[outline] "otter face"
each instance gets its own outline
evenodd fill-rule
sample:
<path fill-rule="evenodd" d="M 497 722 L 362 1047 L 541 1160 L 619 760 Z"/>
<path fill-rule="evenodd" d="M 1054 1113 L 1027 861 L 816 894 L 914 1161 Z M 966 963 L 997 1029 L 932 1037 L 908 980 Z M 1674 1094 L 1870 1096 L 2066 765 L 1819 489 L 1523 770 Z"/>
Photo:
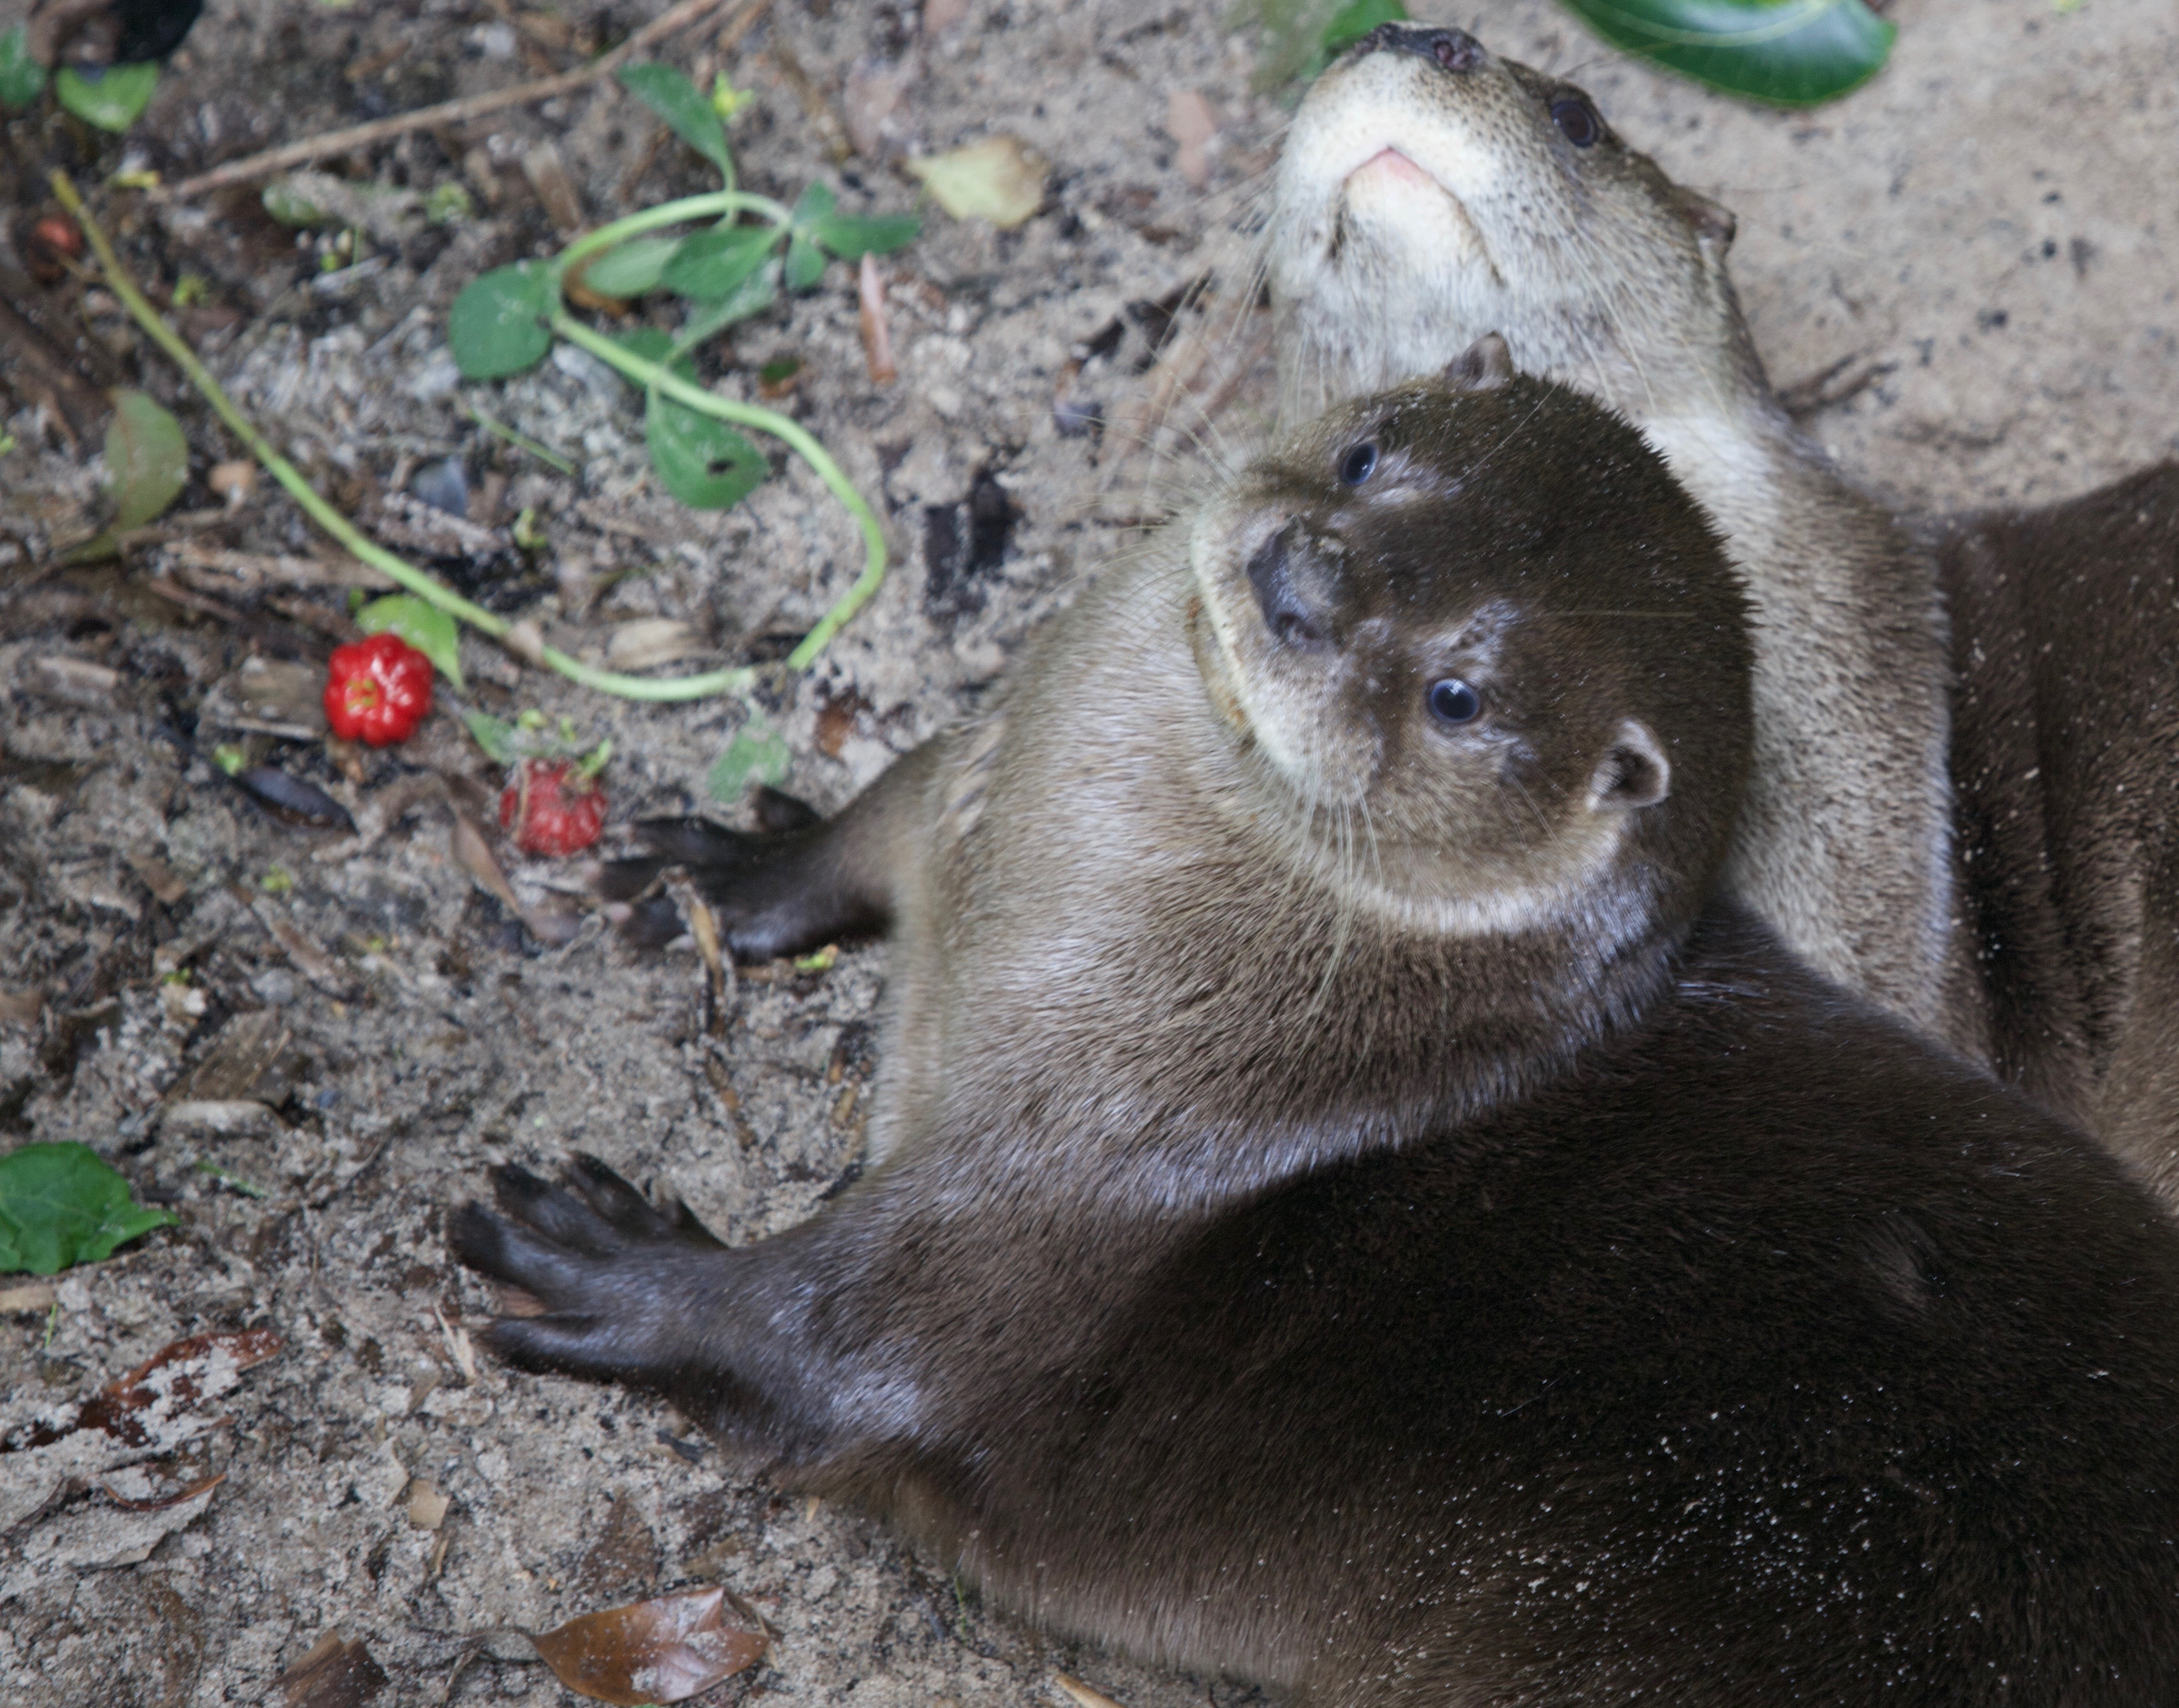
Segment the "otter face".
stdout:
<path fill-rule="evenodd" d="M 1705 520 L 1628 426 L 1562 389 L 1512 376 L 1499 345 L 1454 382 L 1417 382 L 1336 410 L 1255 464 L 1199 517 L 1191 539 L 1197 656 L 1212 703 L 1256 750 L 1299 824 L 1339 814 L 1366 846 L 1364 877 L 1393 912 L 1485 922 L 1534 918 L 1545 899 L 1594 893 L 1605 870 L 1638 850 L 1681 874 L 1706 870 L 1721 854 L 1743 781 L 1748 742 L 1748 647 L 1738 589 Z M 1310 834 L 1306 847 L 1339 846 L 1344 839 Z"/>
<path fill-rule="evenodd" d="M 1381 25 L 1320 78 L 1294 117 L 1278 170 L 1268 254 L 1286 419 L 1300 420 L 1335 402 L 1439 368 L 1485 332 L 1501 333 L 1518 368 L 1587 390 L 1638 423 L 1727 408 L 1753 362 L 1723 265 L 1732 224 L 1725 211 L 1677 186 L 1612 132 L 1583 91 L 1491 54 L 1460 30 Z"/>

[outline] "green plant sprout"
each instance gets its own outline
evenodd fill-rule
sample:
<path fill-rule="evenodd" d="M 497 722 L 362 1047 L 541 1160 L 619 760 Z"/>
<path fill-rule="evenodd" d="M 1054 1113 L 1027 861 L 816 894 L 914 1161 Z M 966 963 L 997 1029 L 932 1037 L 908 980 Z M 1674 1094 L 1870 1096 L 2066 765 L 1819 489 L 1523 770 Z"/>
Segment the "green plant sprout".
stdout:
<path fill-rule="evenodd" d="M 461 371 L 470 379 L 502 379 L 535 366 L 559 338 L 585 350 L 639 387 L 645 394 L 646 445 L 661 486 L 691 508 L 724 508 L 744 499 L 770 473 L 767 459 L 738 429 L 749 428 L 780 440 L 802 458 L 859 524 L 867 548 L 863 575 L 787 657 L 789 669 L 804 669 L 875 590 L 884 574 L 886 552 L 877 516 L 826 451 L 799 423 L 773 409 L 718 396 L 697 385 L 692 353 L 727 327 L 820 281 L 828 256 L 848 260 L 900 248 L 919 232 L 917 216 L 844 217 L 824 184 L 811 184 L 793 206 L 738 189 L 723 123 L 714 103 L 672 67 L 649 63 L 624 69 L 620 80 L 720 172 L 725 188 L 646 209 L 587 233 L 549 261 L 519 263 L 487 272 L 463 290 L 448 316 L 448 344 Z M 565 299 L 571 286 L 598 297 L 627 299 L 666 291 L 689 305 L 678 333 L 649 327 L 610 335 L 575 317 Z M 750 673 L 715 673 L 718 691 L 733 691 Z M 695 232 L 667 233 L 701 222 Z"/>

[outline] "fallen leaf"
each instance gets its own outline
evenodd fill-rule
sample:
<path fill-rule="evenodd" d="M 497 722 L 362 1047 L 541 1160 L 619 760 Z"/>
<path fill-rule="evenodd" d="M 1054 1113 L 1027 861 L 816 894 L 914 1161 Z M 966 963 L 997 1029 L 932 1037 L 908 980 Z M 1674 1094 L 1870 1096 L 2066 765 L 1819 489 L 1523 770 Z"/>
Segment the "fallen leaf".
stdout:
<path fill-rule="evenodd" d="M 172 1343 L 128 1374 L 105 1386 L 63 1425 L 41 1425 L 9 1448 L 42 1447 L 78 1430 L 96 1429 L 129 1447 L 174 1444 L 203 1431 L 193 1414 L 200 1405 L 235 1387 L 242 1373 L 281 1352 L 284 1343 L 272 1329 L 261 1329 L 192 1337 Z"/>
<path fill-rule="evenodd" d="M 912 157 L 904 162 L 908 170 L 925 184 L 939 205 L 956 218 L 979 218 L 1002 228 L 1015 228 L 1029 219 L 1041 207 L 1051 163 L 1034 148 L 1012 135 L 1001 135 L 936 156 Z"/>
<path fill-rule="evenodd" d="M 1185 181 L 1193 188 L 1201 189 L 1208 183 L 1211 169 L 1210 146 L 1220 130 L 1220 119 L 1216 109 L 1199 91 L 1174 89 L 1169 96 L 1166 129 L 1177 146 L 1176 163 Z"/>
<path fill-rule="evenodd" d="M 564 1686 L 587 1698 L 628 1707 L 683 1701 L 761 1659 L 769 1639 L 755 1612 L 722 1587 L 672 1595 L 581 1617 L 529 1639 Z"/>
<path fill-rule="evenodd" d="M 28 690 L 48 699 L 94 711 L 114 710 L 120 678 L 118 673 L 108 667 L 61 655 L 49 655 L 29 659 L 22 666 L 22 684 Z"/>
<path fill-rule="evenodd" d="M 639 618 L 617 624 L 607 642 L 606 662 L 612 668 L 622 671 L 638 670 L 672 662 L 706 651 L 703 638 L 687 622 L 672 618 Z"/>
<path fill-rule="evenodd" d="M 450 1508 L 450 1498 L 419 1478 L 411 1484 L 409 1492 L 408 1513 L 412 1524 L 424 1530 L 437 1530 Z"/>
<path fill-rule="evenodd" d="M 892 346 L 885 298 L 885 278 L 873 254 L 865 251 L 859 263 L 859 315 L 860 332 L 865 352 L 869 376 L 875 386 L 891 385 L 898 375 Z"/>
<path fill-rule="evenodd" d="M 99 1485 L 100 1490 L 115 1506 L 130 1513 L 143 1513 L 167 1511 L 206 1493 L 225 1480 L 227 1473 L 221 1472 L 193 1483 L 168 1494 L 145 1498 L 133 1498 L 123 1496 L 109 1485 Z"/>
<path fill-rule="evenodd" d="M 325 1633 L 298 1663 L 277 1679 L 288 1708 L 362 1708 L 390 1682 L 361 1640 L 346 1640 L 337 1628 Z"/>
<path fill-rule="evenodd" d="M 51 1275 L 79 1263 L 103 1260 L 120 1245 L 177 1219 L 171 1211 L 135 1204 L 127 1180 L 89 1147 L 75 1141 L 25 1144 L 0 1158 L 0 1271 Z"/>
<path fill-rule="evenodd" d="M 1063 1673 L 1055 1673 L 1054 1681 L 1058 1689 L 1080 1708 L 1122 1708 L 1117 1701 L 1080 1681 Z"/>

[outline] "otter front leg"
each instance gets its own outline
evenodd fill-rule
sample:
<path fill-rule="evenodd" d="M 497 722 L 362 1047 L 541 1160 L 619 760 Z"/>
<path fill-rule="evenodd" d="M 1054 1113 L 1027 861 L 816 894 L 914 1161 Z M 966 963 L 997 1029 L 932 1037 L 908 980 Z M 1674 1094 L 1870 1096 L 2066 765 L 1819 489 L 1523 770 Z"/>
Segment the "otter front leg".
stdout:
<path fill-rule="evenodd" d="M 497 1215 L 471 1201 L 449 1217 L 449 1247 L 465 1266 L 531 1295 L 541 1313 L 497 1318 L 484 1337 L 491 1350 L 519 1367 L 625 1383 L 660 1393 L 743 1447 L 783 1458 L 816 1457 L 834 1436 L 827 1398 L 831 1359 L 800 1326 L 809 1291 L 793 1233 L 744 1249 L 727 1249 L 678 1201 L 661 1211 L 596 1158 L 577 1155 L 557 1187 L 514 1165 L 493 1171 Z"/>
<path fill-rule="evenodd" d="M 882 931 L 892 921 L 903 876 L 921 846 L 930 813 L 928 786 L 946 738 L 926 743 L 893 765 L 844 810 L 829 821 L 815 820 L 766 834 L 743 834 L 697 818 L 652 821 L 639 827 L 649 849 L 644 855 L 608 863 L 600 887 L 610 899 L 636 898 L 667 866 L 685 865 L 700 892 L 716 911 L 726 942 L 738 959 L 757 960 L 803 952 L 844 936 Z"/>

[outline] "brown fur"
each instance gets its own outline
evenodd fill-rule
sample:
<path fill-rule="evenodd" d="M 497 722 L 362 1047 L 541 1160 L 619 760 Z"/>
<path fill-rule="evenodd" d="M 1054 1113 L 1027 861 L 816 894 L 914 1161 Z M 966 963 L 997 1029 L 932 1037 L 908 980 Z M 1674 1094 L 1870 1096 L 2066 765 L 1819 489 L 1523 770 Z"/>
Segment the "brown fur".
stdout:
<path fill-rule="evenodd" d="M 1950 520 L 1937 531 L 1946 595 L 1955 617 L 1956 716 L 1952 764 L 1961 817 L 1963 903 L 1991 999 L 1995 1054 L 2000 1072 L 2093 1129 L 2172 1201 L 2179 1201 L 2179 465 L 2165 464 L 2083 497 L 2029 513 L 1994 513 Z"/>
<path fill-rule="evenodd" d="M 912 755 L 826 831 L 717 844 L 732 859 L 700 872 L 738 943 L 780 945 L 877 917 L 897 932 L 878 1163 L 832 1205 L 791 1232 L 731 1251 L 588 1161 L 560 1188 L 503 1169 L 499 1216 L 468 1205 L 450 1229 L 462 1260 L 535 1294 L 546 1314 L 496 1323 L 490 1342 L 516 1362 L 656 1387 L 791 1483 L 864 1502 L 1031 1617 L 1161 1659 L 1282 1685 L 1305 1704 L 1735 1704 L 1760 1700 L 2147 1705 L 2179 1687 L 2179 1237 L 2113 1165 L 2021 1100 L 1796 966 L 1763 927 L 1729 908 L 1698 912 L 1722 864 L 1749 748 L 1745 617 L 1715 538 L 1628 428 L 1562 391 L 1518 380 L 1457 395 L 1422 386 L 1355 404 L 1249 471 L 1166 551 L 1093 587 L 1023 662 L 992 716 Z M 1482 690 L 1480 717 L 1430 722 L 1430 684 L 1455 676 Z M 1366 443 L 1377 474 L 1350 486 L 1336 472 Z M 1536 883 L 1580 848 L 1578 885 Z"/>
<path fill-rule="evenodd" d="M 1284 148 L 1267 250 L 1287 420 L 1440 366 L 1485 332 L 1502 333 L 1518 366 L 1592 394 L 1635 422 L 1724 530 L 1756 608 L 1756 765 L 1731 872 L 1732 888 L 1819 969 L 1973 1052 L 1984 1044 L 1963 935 L 1954 925 L 1945 631 L 1931 558 L 1875 504 L 1852 490 L 1774 402 L 1725 267 L 1731 217 L 1678 186 L 1601 124 L 1593 145 L 1576 148 L 1552 120 L 1555 100 L 1587 100 L 1578 89 L 1492 55 L 1462 31 L 1385 26 L 1325 74 L 1298 111 Z"/>

